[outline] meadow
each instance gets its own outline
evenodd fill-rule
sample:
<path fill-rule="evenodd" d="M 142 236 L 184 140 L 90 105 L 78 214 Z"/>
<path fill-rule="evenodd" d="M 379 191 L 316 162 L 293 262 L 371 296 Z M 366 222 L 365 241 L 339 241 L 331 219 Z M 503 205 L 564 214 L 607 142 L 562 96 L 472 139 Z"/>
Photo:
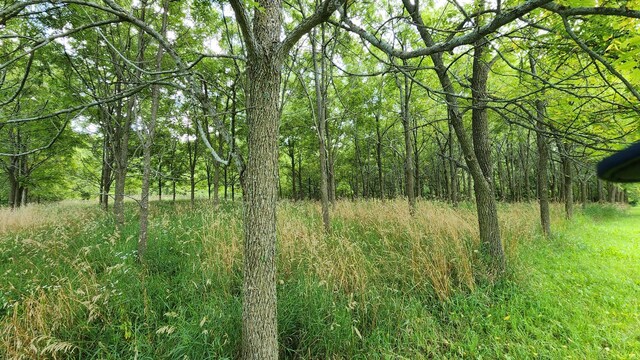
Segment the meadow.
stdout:
<path fill-rule="evenodd" d="M 607 205 L 590 205 L 569 222 L 564 220 L 561 205 L 552 206 L 553 237 L 541 238 L 537 224 L 538 210 L 536 203 L 501 204 L 499 212 L 509 272 L 501 281 L 487 276 L 479 257 L 477 222 L 472 204 L 462 204 L 455 208 L 445 203 L 419 201 L 416 215 L 411 218 L 405 201 L 339 201 L 332 213 L 332 233 L 324 236 L 318 203 L 281 201 L 278 214 L 278 323 L 280 355 L 285 358 L 321 359 L 382 358 L 386 359 L 453 358 L 559 359 L 640 358 L 640 211 Z M 217 205 L 202 200 L 193 207 L 187 202 L 152 202 L 149 246 L 145 265 L 136 262 L 137 214 L 132 202 L 127 209 L 127 225 L 119 232 L 112 217 L 88 201 L 29 206 L 16 212 L 0 211 L 0 359 L 174 359 L 239 358 L 241 323 L 242 227 L 240 203 L 227 202 Z"/>

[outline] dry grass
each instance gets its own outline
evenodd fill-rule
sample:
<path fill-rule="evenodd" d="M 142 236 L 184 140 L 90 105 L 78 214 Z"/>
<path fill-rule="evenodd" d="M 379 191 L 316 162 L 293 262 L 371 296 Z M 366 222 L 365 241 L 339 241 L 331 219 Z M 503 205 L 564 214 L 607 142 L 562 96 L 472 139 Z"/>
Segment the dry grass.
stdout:
<path fill-rule="evenodd" d="M 402 200 L 393 201 L 339 202 L 331 214 L 335 230 L 331 235 L 323 236 L 319 216 L 319 206 L 315 204 L 293 205 L 286 203 L 280 207 L 278 227 L 279 232 L 280 274 L 285 277 L 295 267 L 303 265 L 312 270 L 318 278 L 347 293 L 362 293 L 373 279 L 389 282 L 409 282 L 410 288 L 432 289 L 440 300 L 447 299 L 455 288 L 475 289 L 478 271 L 483 271 L 478 263 L 479 237 L 475 211 L 471 208 L 453 208 L 449 204 L 420 201 L 415 216 L 411 217 L 406 202 Z M 536 204 L 505 204 L 500 211 L 500 221 L 505 249 L 509 259 L 516 257 L 518 244 L 533 238 L 538 230 L 538 208 Z M 560 207 L 554 205 L 552 215 L 555 224 L 561 217 Z M 313 214 L 314 221 L 310 221 L 309 213 Z"/>
<path fill-rule="evenodd" d="M 134 211 L 128 211 L 128 224 L 120 233 L 113 228 L 113 221 L 96 208 L 73 204 L 33 206 L 3 215 L 0 236 L 0 275 L 0 359 L 132 358 L 139 352 L 153 358 L 183 358 L 176 354 L 215 354 L 220 357 L 237 357 L 241 305 L 242 219 L 239 204 L 198 203 L 194 209 L 187 203 L 158 203 L 152 208 L 149 259 L 145 267 L 134 261 L 137 226 Z M 447 353 L 452 340 L 443 329 L 441 335 L 433 319 L 427 308 L 454 308 L 463 299 L 470 298 L 470 318 L 476 319 L 477 304 L 492 300 L 486 293 L 487 272 L 481 260 L 475 209 L 467 203 L 455 208 L 446 203 L 419 201 L 415 216 L 411 216 L 405 199 L 385 201 L 339 201 L 332 211 L 332 234 L 323 234 L 319 203 L 281 201 L 278 208 L 278 293 L 283 309 L 281 321 L 291 341 L 287 346 L 309 352 L 309 357 L 326 358 L 354 355 L 366 348 L 372 354 L 381 352 L 360 341 L 378 339 L 389 354 L 423 354 L 419 344 Z M 499 204 L 499 215 L 502 237 L 510 268 L 519 268 L 518 274 L 531 274 L 518 266 L 533 242 L 539 240 L 537 203 Z M 502 319 L 510 313 L 497 307 L 481 331 L 502 329 Z M 556 204 L 551 207 L 553 230 L 561 235 L 565 227 L 562 205 Z M 455 333 L 460 318 L 451 318 Z M 500 326 L 494 326 L 490 319 L 498 319 Z M 389 334 L 403 333 L 399 339 Z M 406 348 L 396 348 L 395 340 Z M 457 340 L 467 345 L 466 337 Z M 415 326 L 415 333 L 406 330 Z"/>
<path fill-rule="evenodd" d="M 33 204 L 12 210 L 8 208 L 0 208 L 0 235 L 26 230 L 32 230 L 48 226 L 65 221 L 71 218 L 79 217 L 87 214 L 86 210 L 88 206 L 88 202 L 78 201 L 64 201 L 64 202 L 52 204 Z"/>
<path fill-rule="evenodd" d="M 419 201 L 415 217 L 410 216 L 406 202 L 400 199 L 389 201 L 371 201 L 361 202 L 339 201 L 331 213 L 335 231 L 329 235 L 323 235 L 318 204 L 281 202 L 278 213 L 278 279 L 286 280 L 298 269 L 312 272 L 320 281 L 346 293 L 364 293 L 371 281 L 404 282 L 404 286 L 426 290 L 432 289 L 440 300 L 447 299 L 455 288 L 473 290 L 476 286 L 478 271 L 483 271 L 478 261 L 479 239 L 475 210 L 471 208 L 453 208 L 447 203 Z M 230 272 L 239 267 L 241 261 L 242 237 L 241 218 L 228 213 L 212 211 L 203 213 L 204 230 L 193 229 L 203 246 L 202 264 L 214 271 Z M 500 211 L 500 222 L 506 254 L 510 259 L 516 255 L 518 244 L 533 237 L 537 230 L 537 204 L 504 204 Z M 560 216 L 559 207 L 553 207 L 554 222 Z M 167 218 L 162 221 L 164 228 L 172 222 Z"/>

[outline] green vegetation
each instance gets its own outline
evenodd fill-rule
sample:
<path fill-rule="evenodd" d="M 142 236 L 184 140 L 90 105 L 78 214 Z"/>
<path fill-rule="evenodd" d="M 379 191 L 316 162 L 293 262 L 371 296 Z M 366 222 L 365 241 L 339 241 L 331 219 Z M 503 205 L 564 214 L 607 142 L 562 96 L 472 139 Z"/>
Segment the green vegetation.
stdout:
<path fill-rule="evenodd" d="M 410 219 L 405 201 L 337 202 L 331 235 L 323 235 L 319 203 L 280 203 L 278 225 L 278 316 L 280 355 L 289 358 L 633 358 L 640 355 L 640 301 L 637 294 L 640 284 L 640 245 L 637 241 L 639 209 L 624 211 L 612 206 L 593 205 L 565 224 L 560 206 L 551 207 L 556 236 L 546 240 L 538 235 L 536 204 L 504 204 L 500 206 L 501 227 L 511 271 L 505 280 L 491 281 L 476 257 L 479 246 L 475 212 L 471 204 L 455 208 L 443 203 L 419 202 L 416 216 Z M 241 323 L 241 215 L 236 203 L 224 203 L 216 208 L 209 202 L 199 202 L 193 210 L 188 203 L 155 202 L 151 206 L 149 254 L 144 265 L 137 263 L 135 252 L 137 239 L 136 212 L 133 206 L 127 208 L 127 224 L 120 233 L 114 231 L 114 219 L 93 205 L 79 204 L 33 206 L 0 215 L 5 225 L 0 232 L 0 357 L 110 359 L 149 358 L 235 358 L 239 356 Z"/>

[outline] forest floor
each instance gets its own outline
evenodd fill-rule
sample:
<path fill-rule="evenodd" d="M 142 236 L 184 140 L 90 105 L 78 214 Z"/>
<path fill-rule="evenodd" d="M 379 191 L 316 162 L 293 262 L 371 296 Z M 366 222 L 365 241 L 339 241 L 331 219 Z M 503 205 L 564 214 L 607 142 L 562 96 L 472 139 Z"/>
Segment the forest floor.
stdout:
<path fill-rule="evenodd" d="M 547 240 L 539 236 L 536 204 L 500 204 L 500 220 L 510 271 L 506 279 L 496 282 L 487 277 L 478 255 L 477 226 L 473 206 L 462 204 L 458 209 L 442 203 L 420 202 L 416 216 L 411 218 L 403 201 L 340 202 L 332 212 L 332 235 L 323 235 L 318 204 L 282 202 L 279 207 L 278 320 L 282 358 L 372 358 L 597 359 L 640 359 L 640 208 L 624 209 L 612 206 L 591 205 L 569 222 L 563 220 L 561 205 L 552 206 L 553 236 Z M 127 226 L 116 232 L 113 218 L 89 203 L 68 203 L 30 207 L 14 212 L 0 209 L 0 358 L 170 359 L 238 358 L 240 343 L 242 225 L 239 204 L 226 203 L 218 207 L 203 201 L 192 208 L 187 202 L 152 203 L 150 242 L 144 266 L 136 261 L 137 216 L 132 204 L 127 210 Z"/>

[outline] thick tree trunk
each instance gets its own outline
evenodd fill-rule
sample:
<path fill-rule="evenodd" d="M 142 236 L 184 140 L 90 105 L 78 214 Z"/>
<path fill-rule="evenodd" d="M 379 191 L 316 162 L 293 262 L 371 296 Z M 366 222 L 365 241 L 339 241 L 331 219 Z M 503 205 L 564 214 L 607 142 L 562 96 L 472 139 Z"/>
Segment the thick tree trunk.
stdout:
<path fill-rule="evenodd" d="M 278 355 L 277 307 L 276 298 L 276 214 L 278 167 L 279 102 L 282 60 L 275 44 L 279 43 L 281 27 L 281 4 L 279 0 L 272 1 L 259 1 L 262 9 L 254 12 L 253 28 L 261 31 L 254 33 L 258 48 L 248 53 L 247 66 L 247 87 L 248 163 L 242 180 L 244 199 L 244 227 L 245 231 L 244 248 L 242 338 L 242 358 L 246 360 L 253 359 L 277 359 Z"/>
<path fill-rule="evenodd" d="M 505 258 L 500 235 L 497 212 L 497 206 L 493 188 L 491 160 L 491 147 L 489 138 L 487 104 L 487 83 L 490 66 L 485 60 L 486 40 L 482 39 L 475 44 L 474 53 L 472 81 L 472 128 L 474 152 L 482 174 L 477 174 L 479 179 L 474 178 L 480 235 L 485 254 L 488 255 L 493 271 L 499 274 L 505 270 Z"/>

